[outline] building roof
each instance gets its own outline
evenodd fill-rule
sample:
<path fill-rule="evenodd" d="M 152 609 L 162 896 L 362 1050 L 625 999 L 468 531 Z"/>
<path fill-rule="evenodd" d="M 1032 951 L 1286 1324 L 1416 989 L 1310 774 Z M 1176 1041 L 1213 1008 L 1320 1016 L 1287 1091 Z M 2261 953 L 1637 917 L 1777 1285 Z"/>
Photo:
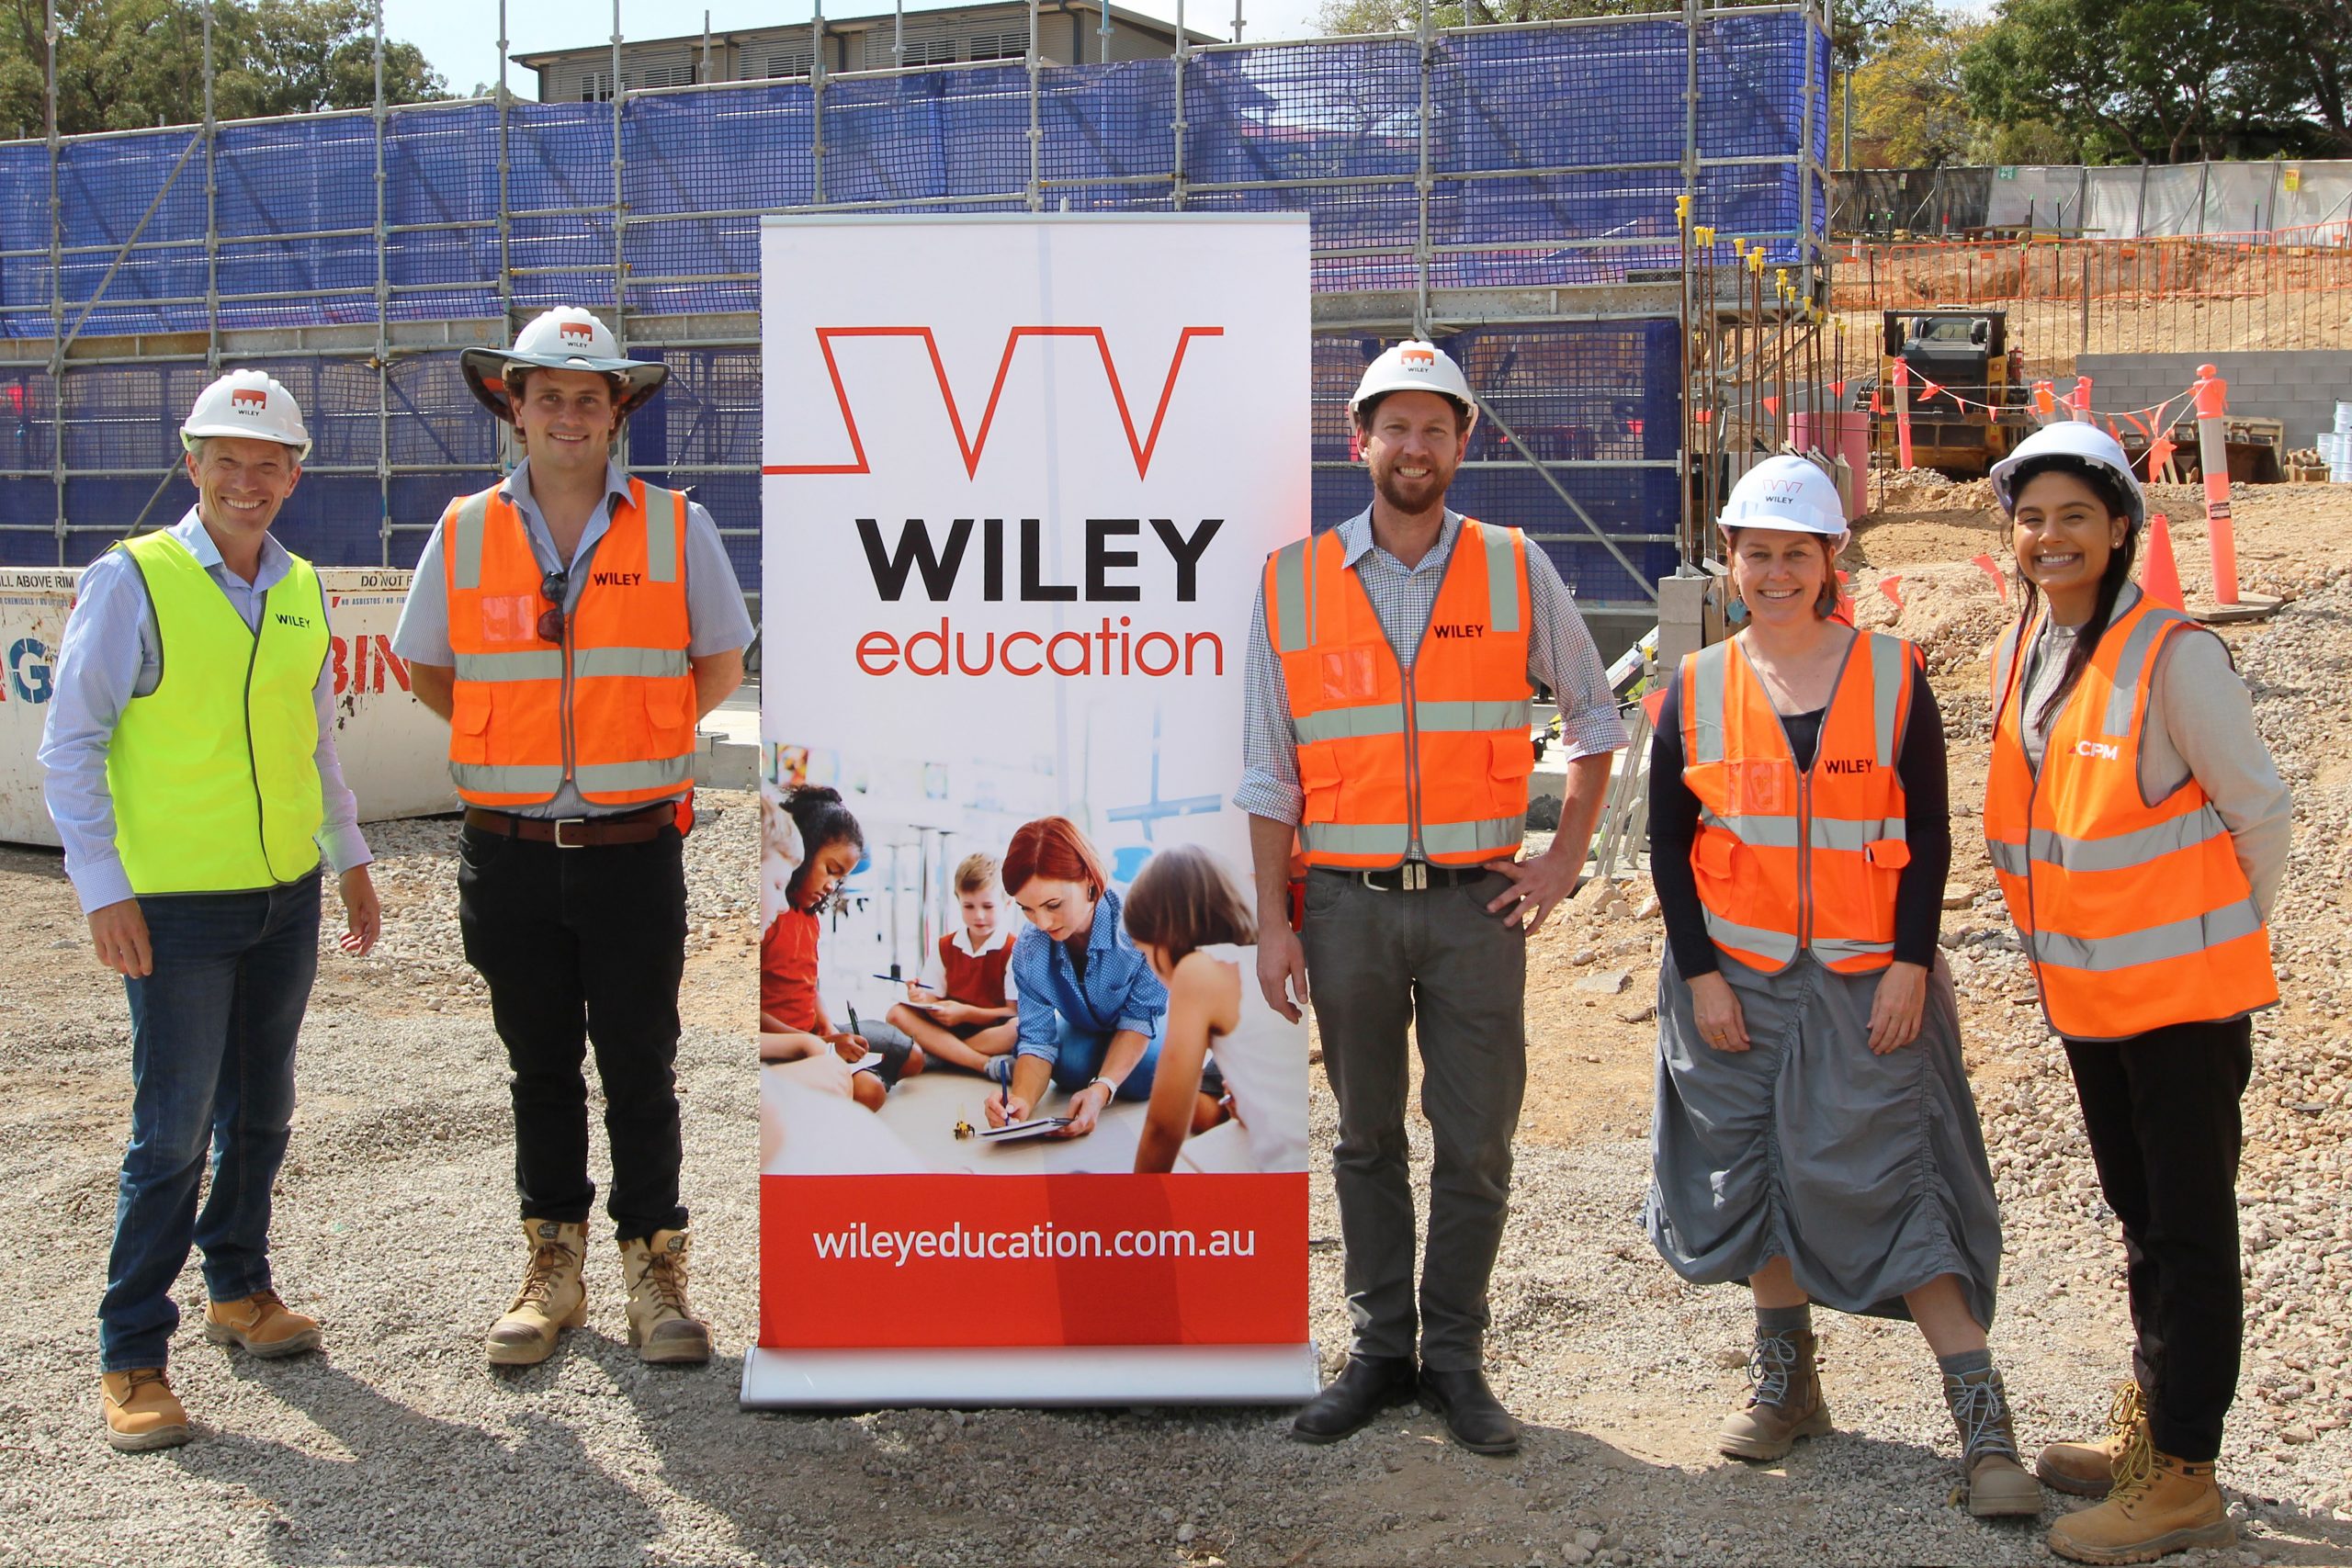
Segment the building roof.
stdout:
<path fill-rule="evenodd" d="M 984 0 L 980 3 L 907 10 L 906 19 L 933 22 L 944 18 L 1027 17 L 1029 0 Z M 609 39 L 510 56 L 516 65 L 536 70 L 590 52 L 610 53 Z M 714 46 L 748 39 L 808 32 L 813 22 L 784 22 L 769 26 L 714 31 L 707 36 Z M 1162 36 L 1173 42 L 1178 30 L 1172 23 L 1113 4 L 1107 7 L 1112 20 L 1133 30 Z M 862 32 L 894 25 L 899 13 L 890 11 L 841 18 L 825 17 L 823 25 L 827 34 Z M 707 35 L 699 31 L 688 34 L 622 40 L 623 51 L 657 46 L 701 46 Z M 1105 8 L 1100 0 L 1040 0 L 1040 12 L 1057 14 L 1077 11 L 1098 15 Z M 1188 27 L 1183 30 L 1193 44 L 1215 44 L 1226 41 L 1221 36 Z"/>

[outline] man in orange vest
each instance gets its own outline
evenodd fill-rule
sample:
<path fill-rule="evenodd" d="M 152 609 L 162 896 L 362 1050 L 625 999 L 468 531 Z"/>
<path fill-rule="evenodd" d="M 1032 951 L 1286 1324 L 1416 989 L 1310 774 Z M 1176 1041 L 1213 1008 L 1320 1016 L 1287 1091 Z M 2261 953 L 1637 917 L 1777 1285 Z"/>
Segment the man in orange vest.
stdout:
<path fill-rule="evenodd" d="M 1270 557 L 1254 617 L 1247 664 L 1244 779 L 1234 801 L 1251 816 L 1259 923 L 1259 979 L 1270 1005 L 1295 1021 L 1309 989 L 1341 1124 L 1334 1156 L 1352 1338 L 1347 1368 L 1295 1420 L 1301 1440 L 1332 1442 L 1415 1395 L 1475 1452 L 1515 1452 L 1520 1428 L 1487 1388 L 1482 1371 L 1487 1283 L 1507 1214 L 1511 1148 L 1525 1081 L 1525 939 L 1576 884 L 1617 750 L 1627 743 L 1597 650 L 1553 564 L 1516 530 L 1466 519 L 1444 504 L 1475 420 L 1475 398 L 1455 362 L 1430 343 L 1405 342 L 1369 366 L 1351 403 L 1375 494 L 1366 513 Z M 1558 832 L 1548 852 L 1519 862 L 1533 756 L 1530 717 L 1538 683 L 1556 694 L 1570 763 Z M 1434 1152 L 1428 1243 L 1416 1310 L 1413 1201 L 1405 1133 L 1408 1029 L 1418 1036 Z M 1306 865 L 1303 929 L 1294 936 L 1287 897 L 1295 842 Z"/>
<path fill-rule="evenodd" d="M 458 885 L 466 956 L 484 978 L 513 1074 L 517 1183 L 528 1257 L 520 1290 L 486 1337 L 493 1364 L 534 1365 L 587 1315 L 582 1269 L 594 1186 L 587 1171 L 585 1047 L 594 1045 L 614 1171 L 606 1205 L 622 1255 L 628 1341 L 648 1362 L 707 1362 L 710 1337 L 685 1301 L 688 1213 L 680 1203 L 681 1131 L 673 1073 L 686 919 L 682 844 L 689 827 L 696 722 L 739 685 L 752 627 L 736 577 L 709 514 L 681 494 L 629 479 L 610 456 L 625 419 L 661 387 L 667 367 L 627 360 L 607 328 L 586 310 L 566 306 L 526 324 L 510 350 L 466 350 L 460 364 L 477 399 L 514 428 L 526 456 L 499 485 L 452 502 L 424 550 L 395 640 L 423 703 L 451 722 L 450 770 L 466 808 Z"/>

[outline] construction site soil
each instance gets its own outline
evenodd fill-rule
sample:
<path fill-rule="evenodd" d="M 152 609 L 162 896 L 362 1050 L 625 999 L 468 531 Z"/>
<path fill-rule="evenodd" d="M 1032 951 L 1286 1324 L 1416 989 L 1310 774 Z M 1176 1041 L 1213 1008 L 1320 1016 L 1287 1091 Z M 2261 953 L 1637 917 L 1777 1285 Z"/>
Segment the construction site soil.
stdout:
<path fill-rule="evenodd" d="M 0 1291 L 17 1305 L 0 1400 L 0 1559 L 15 1562 L 1047 1563 L 2018 1563 L 2048 1562 L 2040 1524 L 1976 1522 L 1952 1502 L 1954 1442 L 1928 1353 L 1908 1325 L 1825 1316 L 1825 1383 L 1838 1429 L 1770 1466 L 1718 1458 L 1711 1436 L 1745 1389 L 1746 1292 L 1683 1285 L 1642 1236 L 1660 929 L 1645 878 L 1589 887 L 1531 942 L 1531 1084 L 1489 1345 L 1498 1392 L 1530 1424 L 1518 1459 L 1471 1457 L 1419 1413 L 1401 1413 L 1329 1450 L 1291 1443 L 1283 1412 L 1127 1409 L 751 1416 L 735 1408 L 741 1353 L 756 1328 L 756 1101 L 749 1033 L 757 943 L 753 802 L 710 795 L 690 848 L 693 919 L 681 1072 L 698 1260 L 694 1293 L 722 1349 L 707 1370 L 646 1369 L 625 1346 L 614 1248 L 595 1219 L 589 1322 L 542 1368 L 492 1372 L 479 1340 L 517 1272 L 503 1058 L 456 932 L 452 824 L 428 820 L 374 829 L 386 938 L 365 962 L 323 950 L 300 1066 L 303 1096 L 273 1231 L 280 1288 L 327 1323 L 324 1355 L 266 1365 L 209 1347 L 184 1323 L 173 1370 L 198 1427 L 191 1445 L 159 1456 L 115 1456 L 99 1440 L 94 1335 L 129 1094 L 129 1024 L 120 983 L 99 970 L 55 853 L 0 851 L 0 900 L 17 963 L 0 1005 Z M 2289 600 L 2275 619 L 2224 631 L 2297 804 L 2297 849 L 2273 926 L 2285 1003 L 2257 1019 L 2242 1194 L 2248 1354 L 2220 1468 L 2242 1539 L 2204 1563 L 2352 1562 L 2352 488 L 2277 486 L 2233 492 L 2245 585 Z M 2001 588 L 1970 557 L 2007 555 L 1984 485 L 1890 475 L 1849 554 L 1860 619 L 1922 644 L 1952 740 L 1957 853 L 1943 935 L 2005 1221 L 2004 1280 L 1994 1340 L 2028 1445 L 2095 1432 L 2129 1349 L 2116 1222 L 2100 1201 L 2061 1051 L 2047 1033 L 1973 831 L 1985 758 L 1984 651 L 2006 615 Z M 1334 1366 L 1347 1339 L 1328 1173 L 1316 1172 L 1310 1330 Z M 2192 601 L 2207 580 L 2198 492 L 2159 489 Z M 1313 1131 L 1328 1151 L 1333 1110 L 1318 1080 Z M 203 1289 L 192 1267 L 177 1291 L 192 1320 Z"/>

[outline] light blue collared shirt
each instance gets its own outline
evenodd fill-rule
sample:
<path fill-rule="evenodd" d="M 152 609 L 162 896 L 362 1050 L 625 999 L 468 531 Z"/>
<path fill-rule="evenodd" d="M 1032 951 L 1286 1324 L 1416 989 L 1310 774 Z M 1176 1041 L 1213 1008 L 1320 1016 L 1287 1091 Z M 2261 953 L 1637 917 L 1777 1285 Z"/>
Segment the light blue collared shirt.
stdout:
<path fill-rule="evenodd" d="M 115 843 L 116 824 L 105 766 L 114 730 L 130 700 L 153 694 L 162 678 L 162 649 L 138 565 L 123 551 L 108 550 L 84 570 L 62 638 L 39 757 L 45 768 L 44 798 L 64 849 L 66 869 L 85 914 L 134 897 Z M 356 802 L 343 775 L 335 748 L 333 660 L 326 660 L 313 690 L 319 736 L 314 759 L 322 784 L 323 818 L 317 839 L 324 860 L 336 875 L 373 859 L 356 823 Z M 168 532 L 188 548 L 252 630 L 257 628 L 266 595 L 290 570 L 291 556 L 275 537 L 265 536 L 255 578 L 250 584 L 229 569 L 194 507 Z"/>
<path fill-rule="evenodd" d="M 714 521 L 701 503 L 688 500 L 684 554 L 691 659 L 743 649 L 752 640 L 752 626 L 734 570 Z M 524 520 L 526 536 L 542 570 L 568 572 L 565 614 L 576 610 L 597 542 L 609 531 L 612 514 L 629 496 L 628 479 L 617 464 L 608 463 L 605 504 L 591 514 L 569 564 L 560 559 L 551 533 L 529 488 L 529 463 L 526 457 L 498 486 Z M 457 658 L 450 641 L 442 526 L 437 523 L 422 552 L 391 646 L 404 660 L 453 668 Z M 545 818 L 579 818 L 639 810 L 643 806 L 600 807 L 585 804 L 568 773 L 554 799 L 541 805 L 501 807 L 513 815 Z"/>

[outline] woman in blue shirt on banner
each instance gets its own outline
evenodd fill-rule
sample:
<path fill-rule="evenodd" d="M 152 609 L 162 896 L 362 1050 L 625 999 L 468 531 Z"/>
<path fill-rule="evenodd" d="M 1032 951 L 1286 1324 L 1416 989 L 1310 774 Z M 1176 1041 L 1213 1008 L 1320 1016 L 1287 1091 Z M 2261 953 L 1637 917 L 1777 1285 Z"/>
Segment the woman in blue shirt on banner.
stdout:
<path fill-rule="evenodd" d="M 1015 832 L 1002 857 L 1002 883 L 1029 922 L 1017 937 L 1009 969 L 1019 995 L 1019 1039 L 1013 1055 L 991 1059 L 989 1073 L 1006 1091 L 985 1103 L 991 1126 L 1027 1121 L 1050 1088 L 1070 1096 L 1058 1112 L 1070 1120 L 1053 1135 L 1072 1139 L 1091 1134 L 1113 1100 L 1149 1100 L 1169 1006 L 1168 990 L 1122 927 L 1121 904 L 1095 851 L 1074 823 L 1057 815 L 1027 823 Z M 1204 1093 L 1212 1120 L 1216 1100 Z"/>

